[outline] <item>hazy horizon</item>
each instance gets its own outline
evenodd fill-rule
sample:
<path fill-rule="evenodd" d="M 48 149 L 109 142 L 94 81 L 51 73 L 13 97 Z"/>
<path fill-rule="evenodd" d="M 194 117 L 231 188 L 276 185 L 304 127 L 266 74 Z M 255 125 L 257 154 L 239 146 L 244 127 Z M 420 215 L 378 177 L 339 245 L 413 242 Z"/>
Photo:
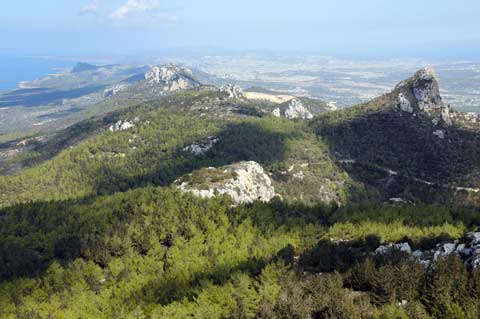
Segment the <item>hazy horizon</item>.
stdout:
<path fill-rule="evenodd" d="M 480 8 L 480 3 L 470 0 L 457 1 L 454 7 L 446 0 L 421 2 L 410 0 L 395 3 L 378 0 L 359 1 L 347 0 L 333 2 L 327 1 L 300 0 L 295 2 L 266 0 L 261 2 L 249 0 L 239 2 L 178 0 L 174 1 L 146 0 L 81 0 L 65 1 L 46 0 L 42 1 L 3 1 L 0 5 L 0 35 L 4 40 L 0 46 L 0 52 L 5 55 L 101 56 L 118 55 L 150 55 L 172 52 L 187 54 L 202 52 L 220 53 L 231 52 L 265 51 L 286 53 L 311 52 L 327 55 L 356 58 L 416 58 L 439 59 L 477 59 L 480 46 L 480 23 L 476 16 Z"/>

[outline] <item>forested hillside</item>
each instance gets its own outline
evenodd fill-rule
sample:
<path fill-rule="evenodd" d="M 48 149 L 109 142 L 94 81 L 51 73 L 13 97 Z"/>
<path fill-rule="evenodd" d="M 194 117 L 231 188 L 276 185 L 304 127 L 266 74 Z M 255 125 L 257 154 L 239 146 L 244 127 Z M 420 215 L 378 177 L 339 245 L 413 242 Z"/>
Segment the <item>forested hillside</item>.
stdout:
<path fill-rule="evenodd" d="M 465 126 L 461 115 L 449 111 L 439 97 L 437 80 L 429 70 L 423 71 L 372 102 L 343 110 L 324 112 L 309 120 L 273 115 L 273 102 L 249 100 L 212 87 L 186 90 L 79 123 L 11 160 L 27 168 L 0 177 L 0 318 L 341 318 L 390 319 L 461 318 L 476 319 L 480 317 L 480 215 L 478 209 L 478 134 L 475 124 Z M 269 196 L 241 202 L 221 191 L 224 186 L 237 193 L 262 189 L 261 181 L 268 185 Z M 197 191 L 187 192 L 184 183 L 197 186 Z M 205 192 L 213 198 L 200 198 Z"/>
<path fill-rule="evenodd" d="M 19 205 L 0 211 L 2 220 L 1 259 L 0 313 L 2 317 L 75 318 L 141 317 L 162 318 L 290 318 L 316 316 L 323 318 L 369 318 L 391 312 L 407 317 L 408 312 L 428 319 L 428 315 L 469 314 L 466 318 L 477 318 L 480 309 L 477 295 L 480 283 L 479 271 L 469 272 L 457 256 L 443 259 L 426 268 L 417 264 L 400 251 L 390 257 L 369 255 L 382 241 L 408 240 L 413 247 L 427 247 L 441 238 L 461 238 L 465 230 L 479 223 L 478 216 L 468 211 L 451 211 L 437 207 L 387 206 L 364 206 L 338 210 L 327 206 L 291 206 L 278 202 L 231 208 L 228 198 L 201 200 L 171 189 L 149 187 L 90 200 L 50 202 Z M 403 300 L 410 301 L 405 309 L 397 309 L 395 305 Z"/>
<path fill-rule="evenodd" d="M 219 166 L 245 160 L 257 161 L 271 171 L 282 195 L 293 200 L 301 197 L 310 202 L 318 202 L 318 198 L 330 201 L 345 201 L 349 195 L 345 187 L 354 184 L 333 160 L 325 143 L 319 140 L 305 122 L 267 116 L 262 117 L 246 115 L 244 110 L 249 106 L 240 101 L 237 107 L 217 96 L 215 92 L 199 92 L 191 91 L 143 105 L 138 105 L 107 119 L 104 123 L 114 123 L 118 120 L 135 122 L 134 127 L 124 131 L 112 132 L 107 129 L 109 124 L 104 124 L 104 130 L 61 152 L 53 158 L 13 176 L 0 177 L 0 202 L 2 206 L 33 200 L 69 199 L 121 191 L 150 184 L 167 186 L 177 178 L 198 168 L 212 166 Z M 220 141 L 205 154 L 197 155 L 183 149 L 189 145 L 206 140 L 211 136 L 216 136 Z M 299 170 L 305 171 L 305 178 L 296 179 L 292 176 Z M 325 188 L 321 194 L 318 190 L 323 184 Z M 298 188 L 289 186 L 300 183 Z M 287 169 L 296 164 L 297 168 Z"/>

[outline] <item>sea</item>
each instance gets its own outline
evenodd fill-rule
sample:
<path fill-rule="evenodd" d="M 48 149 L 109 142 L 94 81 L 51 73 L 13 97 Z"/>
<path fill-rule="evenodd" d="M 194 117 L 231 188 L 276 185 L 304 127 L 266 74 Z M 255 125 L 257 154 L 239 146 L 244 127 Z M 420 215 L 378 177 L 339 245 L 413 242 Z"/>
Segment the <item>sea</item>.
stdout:
<path fill-rule="evenodd" d="M 35 57 L 13 56 L 0 56 L 0 91 L 8 90 L 17 88 L 19 83 L 23 81 L 29 81 L 43 76 L 61 71 L 63 69 L 69 69 L 73 67 L 75 63 L 74 61 L 64 60 L 59 58 L 45 57 Z"/>

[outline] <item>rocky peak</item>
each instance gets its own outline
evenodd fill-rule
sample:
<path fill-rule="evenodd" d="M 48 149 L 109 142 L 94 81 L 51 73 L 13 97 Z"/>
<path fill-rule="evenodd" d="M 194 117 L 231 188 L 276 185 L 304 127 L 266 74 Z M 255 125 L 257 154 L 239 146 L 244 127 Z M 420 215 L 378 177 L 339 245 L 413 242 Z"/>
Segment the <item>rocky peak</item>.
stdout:
<path fill-rule="evenodd" d="M 172 64 L 168 64 L 160 67 L 154 66 L 149 72 L 145 73 L 145 80 L 149 83 L 155 85 L 162 85 L 164 91 L 168 91 L 171 92 L 184 89 L 190 89 L 196 87 L 200 85 L 197 81 L 193 79 L 193 75 L 191 70 L 185 67 L 180 67 Z"/>
<path fill-rule="evenodd" d="M 414 76 L 401 82 L 397 85 L 392 93 L 396 98 L 396 105 L 401 111 L 416 115 L 421 114 L 427 115 L 433 117 L 433 121 L 437 124 L 441 122 L 447 125 L 451 124 L 450 111 L 449 106 L 444 103 L 440 94 L 439 83 L 438 77 L 433 69 L 429 67 L 426 67 L 416 72 Z"/>

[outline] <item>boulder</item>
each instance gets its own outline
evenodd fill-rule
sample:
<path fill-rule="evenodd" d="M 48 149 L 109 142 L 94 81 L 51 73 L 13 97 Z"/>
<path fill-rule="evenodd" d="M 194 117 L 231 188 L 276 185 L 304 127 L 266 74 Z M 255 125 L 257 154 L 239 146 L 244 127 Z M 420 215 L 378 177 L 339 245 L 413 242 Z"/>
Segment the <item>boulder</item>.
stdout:
<path fill-rule="evenodd" d="M 411 254 L 412 252 L 411 248 L 409 244 L 409 243 L 406 242 L 404 243 L 395 244 L 393 247 L 398 250 L 406 253 Z"/>
<path fill-rule="evenodd" d="M 396 250 L 404 252 L 408 254 L 412 254 L 412 251 L 410 246 L 409 243 L 405 242 L 406 243 L 390 244 L 382 245 L 377 248 L 374 253 L 378 255 L 385 254 L 391 252 L 392 250 Z"/>
<path fill-rule="evenodd" d="M 426 266 L 428 266 L 433 260 L 437 260 L 448 256 L 455 255 L 459 256 L 464 261 L 466 265 L 472 268 L 476 268 L 480 267 L 480 232 L 474 232 L 466 234 L 467 242 L 460 243 L 460 241 L 456 240 L 452 242 L 441 243 L 437 244 L 436 248 L 424 251 L 418 250 L 412 251 L 408 243 L 386 244 L 380 246 L 372 253 L 377 255 L 382 254 L 386 254 L 395 249 L 411 255 L 413 259 Z"/>
<path fill-rule="evenodd" d="M 470 240 L 470 245 L 475 245 L 480 244 L 480 232 L 470 232 L 466 234 L 466 238 L 469 240 Z"/>
<path fill-rule="evenodd" d="M 445 257 L 454 254 L 456 251 L 456 247 L 457 247 L 456 243 L 444 243 L 446 244 L 441 244 L 437 246 L 437 248 L 434 252 L 434 260 L 436 260 L 440 257 Z"/>

